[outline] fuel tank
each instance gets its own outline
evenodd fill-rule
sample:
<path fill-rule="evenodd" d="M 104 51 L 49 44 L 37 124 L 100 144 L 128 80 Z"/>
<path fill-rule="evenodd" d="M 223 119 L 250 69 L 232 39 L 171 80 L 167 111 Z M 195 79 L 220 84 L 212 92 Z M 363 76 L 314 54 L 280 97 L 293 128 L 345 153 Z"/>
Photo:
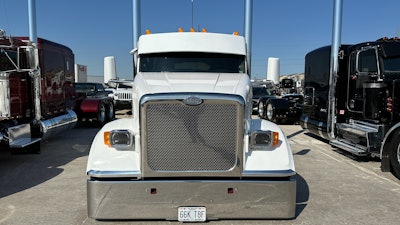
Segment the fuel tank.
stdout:
<path fill-rule="evenodd" d="M 72 129 L 76 124 L 78 120 L 76 113 L 72 110 L 68 110 L 66 114 L 46 120 L 40 122 L 41 129 L 43 136 L 42 135 L 42 140 L 48 139 L 49 138 L 69 129 Z"/>

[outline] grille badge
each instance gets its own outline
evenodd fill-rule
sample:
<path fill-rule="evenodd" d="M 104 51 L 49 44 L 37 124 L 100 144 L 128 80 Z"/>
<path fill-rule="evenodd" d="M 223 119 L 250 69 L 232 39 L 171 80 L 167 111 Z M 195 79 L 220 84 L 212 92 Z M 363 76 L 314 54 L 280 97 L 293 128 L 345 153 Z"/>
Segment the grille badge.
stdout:
<path fill-rule="evenodd" d="M 183 101 L 186 105 L 195 106 L 199 105 L 203 103 L 203 100 L 197 97 L 193 96 L 190 96 L 183 100 Z"/>

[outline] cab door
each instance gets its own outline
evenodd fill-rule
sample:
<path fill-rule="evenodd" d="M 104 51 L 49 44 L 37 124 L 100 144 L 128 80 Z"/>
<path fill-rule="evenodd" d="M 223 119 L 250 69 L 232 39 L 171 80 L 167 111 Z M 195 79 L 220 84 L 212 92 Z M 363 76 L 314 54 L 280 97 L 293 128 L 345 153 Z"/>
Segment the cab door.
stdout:
<path fill-rule="evenodd" d="M 350 69 L 348 78 L 347 93 L 347 107 L 350 112 L 357 113 L 363 113 L 364 103 L 365 99 L 364 92 L 364 84 L 370 81 L 377 80 L 379 79 L 379 72 L 377 48 L 376 46 L 368 46 L 360 49 L 351 53 L 350 58 Z"/>

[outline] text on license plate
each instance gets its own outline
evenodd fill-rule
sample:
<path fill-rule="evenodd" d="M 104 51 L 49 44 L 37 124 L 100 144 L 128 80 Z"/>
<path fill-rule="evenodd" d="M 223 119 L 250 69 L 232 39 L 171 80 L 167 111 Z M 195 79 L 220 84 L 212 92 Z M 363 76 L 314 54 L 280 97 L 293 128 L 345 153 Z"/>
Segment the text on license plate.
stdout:
<path fill-rule="evenodd" d="M 204 207 L 179 207 L 178 210 L 178 221 L 193 222 L 195 222 L 206 221 L 206 208 Z"/>

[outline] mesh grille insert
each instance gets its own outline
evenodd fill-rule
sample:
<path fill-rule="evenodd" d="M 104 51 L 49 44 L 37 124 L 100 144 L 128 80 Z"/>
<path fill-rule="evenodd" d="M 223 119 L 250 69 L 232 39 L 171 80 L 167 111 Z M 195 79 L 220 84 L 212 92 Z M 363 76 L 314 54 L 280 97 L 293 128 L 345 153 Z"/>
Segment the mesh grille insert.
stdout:
<path fill-rule="evenodd" d="M 232 169 L 236 165 L 237 155 L 237 137 L 238 133 L 237 120 L 238 112 L 239 108 L 235 102 L 229 101 L 221 103 L 207 103 L 197 106 L 188 106 L 178 101 L 165 103 L 161 102 L 154 102 L 146 104 L 146 117 L 145 126 L 146 134 L 144 140 L 147 146 L 147 161 L 149 168 L 155 171 L 224 171 Z"/>

